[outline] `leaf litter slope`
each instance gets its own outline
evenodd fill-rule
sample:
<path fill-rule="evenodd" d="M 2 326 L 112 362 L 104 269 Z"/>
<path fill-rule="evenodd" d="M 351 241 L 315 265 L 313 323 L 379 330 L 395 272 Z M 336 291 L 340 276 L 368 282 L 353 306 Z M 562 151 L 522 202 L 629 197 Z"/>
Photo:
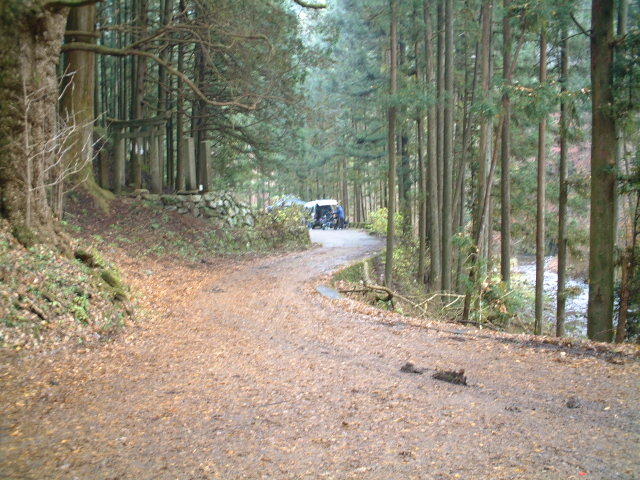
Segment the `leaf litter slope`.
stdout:
<path fill-rule="evenodd" d="M 449 326 L 419 327 L 387 312 L 376 311 L 349 300 L 329 300 L 317 294 L 308 282 L 379 248 L 381 243 L 355 231 L 314 233 L 326 247 L 248 262 L 197 267 L 167 260 L 145 265 L 154 275 L 141 276 L 138 259 L 121 260 L 130 281 L 146 294 L 147 308 L 162 312 L 155 320 L 132 329 L 112 343 L 95 349 L 3 361 L 0 432 L 0 478 L 59 479 L 292 479 L 297 478 L 374 479 L 568 479 L 572 478 L 631 479 L 640 476 L 639 363 L 628 356 L 618 365 L 590 352 L 520 341 L 514 337 L 486 334 Z M 469 386 L 455 385 L 399 370 L 408 361 L 430 373 L 438 370 L 465 369 Z"/>

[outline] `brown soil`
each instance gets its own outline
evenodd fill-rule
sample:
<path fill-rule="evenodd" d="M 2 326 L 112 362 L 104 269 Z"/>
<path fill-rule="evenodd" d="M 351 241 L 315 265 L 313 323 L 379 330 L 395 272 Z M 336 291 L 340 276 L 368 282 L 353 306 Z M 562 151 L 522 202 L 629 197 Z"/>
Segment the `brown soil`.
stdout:
<path fill-rule="evenodd" d="M 613 356 L 582 348 L 569 348 L 440 324 L 425 324 L 345 300 L 329 300 L 316 293 L 311 284 L 334 268 L 371 253 L 379 244 L 356 232 L 322 232 L 329 246 L 282 256 L 213 265 L 146 259 L 120 254 L 120 265 L 127 280 L 145 294 L 145 307 L 159 313 L 143 324 L 132 327 L 111 343 L 93 349 L 0 358 L 0 478 L 15 479 L 301 479 L 631 479 L 640 478 L 640 363 L 631 356 Z M 436 370 L 465 370 L 467 385 L 456 385 L 432 378 Z M 408 361 L 426 374 L 405 373 L 400 370 Z"/>
<path fill-rule="evenodd" d="M 134 198 L 118 197 L 110 202 L 110 209 L 106 213 L 99 210 L 87 196 L 81 192 L 77 192 L 68 202 L 65 218 L 77 231 L 73 231 L 74 235 L 94 244 L 99 249 L 104 249 L 108 255 L 114 254 L 114 248 L 125 250 L 130 257 L 148 256 L 159 257 L 169 255 L 177 255 L 188 260 L 213 256 L 210 239 L 206 234 L 213 236 L 222 236 L 223 232 L 206 219 L 180 214 L 175 211 L 167 211 Z"/>

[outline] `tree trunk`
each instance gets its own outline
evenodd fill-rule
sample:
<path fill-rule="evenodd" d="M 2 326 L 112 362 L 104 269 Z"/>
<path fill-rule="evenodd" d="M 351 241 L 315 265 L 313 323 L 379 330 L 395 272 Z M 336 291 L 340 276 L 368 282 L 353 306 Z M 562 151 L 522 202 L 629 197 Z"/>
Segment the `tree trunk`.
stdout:
<path fill-rule="evenodd" d="M 635 211 L 630 214 L 633 215 L 631 231 L 631 240 L 630 245 L 627 250 L 622 259 L 622 272 L 620 300 L 615 342 L 619 343 L 625 341 L 627 334 L 628 319 L 631 296 L 631 284 L 635 274 L 637 240 L 640 232 L 638 232 L 640 216 L 640 192 L 636 192 L 636 198 Z"/>
<path fill-rule="evenodd" d="M 510 225 L 511 219 L 510 196 L 510 135 L 511 107 L 509 89 L 512 81 L 511 66 L 511 51 L 512 47 L 510 0 L 503 0 L 504 17 L 503 22 L 503 79 L 502 112 L 503 116 L 502 127 L 501 173 L 501 279 L 505 284 L 510 285 L 510 266 L 511 254 L 510 245 L 511 233 Z"/>
<path fill-rule="evenodd" d="M 622 255 L 622 270 L 620 288 L 620 300 L 618 322 L 616 330 L 615 341 L 616 343 L 620 343 L 624 342 L 626 338 L 628 318 L 628 311 L 631 297 L 630 284 L 633 274 L 633 250 L 629 249 Z"/>
<path fill-rule="evenodd" d="M 176 179 L 175 186 L 178 191 L 184 190 L 186 185 L 186 164 L 187 159 L 184 155 L 185 149 L 184 145 L 185 141 L 184 132 L 185 105 L 184 98 L 184 81 L 180 78 L 177 79 L 177 90 L 176 137 L 176 157 L 177 161 L 176 170 Z M 178 52 L 177 67 L 179 71 L 184 71 L 184 46 L 183 42 L 178 42 Z M 184 0 L 179 1 L 180 16 L 181 20 L 185 13 L 185 5 Z"/>
<path fill-rule="evenodd" d="M 442 288 L 446 291 L 451 290 L 452 226 L 452 175 L 453 153 L 453 133 L 454 93 L 453 85 L 454 78 L 453 11 L 453 0 L 445 0 L 445 61 L 444 76 L 445 84 L 444 131 L 443 154 L 443 187 L 442 230 Z"/>
<path fill-rule="evenodd" d="M 416 118 L 417 128 L 418 166 L 419 179 L 418 204 L 418 274 L 417 272 L 418 281 L 425 282 L 426 270 L 425 260 L 426 256 L 426 191 L 426 175 L 424 159 L 424 118 L 421 110 L 419 111 Z"/>
<path fill-rule="evenodd" d="M 162 193 L 161 156 L 161 136 L 152 136 L 148 138 L 148 143 L 147 148 L 149 152 L 149 171 L 151 179 L 150 187 L 151 193 L 158 194 Z"/>
<path fill-rule="evenodd" d="M 461 114 L 462 133 L 460 153 L 457 157 L 455 172 L 455 186 L 453 192 L 454 219 L 452 224 L 455 232 L 462 230 L 464 225 L 465 197 L 465 184 L 468 155 L 471 145 L 472 107 L 475 103 L 478 77 L 480 42 L 476 42 L 471 86 L 469 83 L 470 70 L 468 64 L 468 60 L 470 56 L 468 51 L 469 43 L 466 34 L 463 38 L 464 77 L 463 88 L 461 88 L 459 102 L 462 103 Z M 458 283 L 458 278 L 460 274 L 462 255 L 457 255 L 457 267 L 456 286 Z"/>
<path fill-rule="evenodd" d="M 636 239 L 635 228 L 635 218 L 631 208 L 630 202 L 628 202 L 628 216 L 633 218 L 627 225 L 628 234 L 631 234 L 631 247 L 627 246 L 627 253 L 622 258 L 622 274 L 620 290 L 620 297 L 618 313 L 618 321 L 615 338 L 616 343 L 621 343 L 626 339 L 627 331 L 627 321 L 630 298 L 629 284 L 633 276 L 635 260 L 635 243 Z M 623 38 L 627 33 L 628 9 L 628 0 L 618 0 L 617 9 L 617 38 Z M 619 169 L 625 162 L 625 137 L 623 129 L 617 124 L 617 136 L 616 163 Z M 625 173 L 629 173 L 627 168 Z"/>
<path fill-rule="evenodd" d="M 424 157 L 424 117 L 422 108 L 418 107 L 416 111 L 417 143 L 418 157 L 418 194 L 417 198 L 418 202 L 418 267 L 417 278 L 419 282 L 424 282 L 426 274 L 426 265 L 425 263 L 426 251 L 426 175 Z M 421 86 L 424 80 L 423 76 L 421 59 L 420 42 L 419 38 L 416 38 L 414 45 L 416 77 L 416 83 Z M 414 6 L 414 18 L 416 13 Z"/>
<path fill-rule="evenodd" d="M 349 171 L 346 158 L 344 158 L 341 163 L 341 200 L 345 213 L 345 217 L 347 219 L 350 212 L 348 189 L 347 172 Z"/>
<path fill-rule="evenodd" d="M 113 136 L 115 145 L 114 146 L 114 193 L 118 196 L 121 192 L 122 188 L 125 184 L 125 140 L 121 135 L 123 130 L 118 129 Z"/>
<path fill-rule="evenodd" d="M 388 172 L 388 186 L 387 191 L 388 205 L 387 228 L 385 273 L 385 285 L 390 288 L 392 281 L 395 227 L 396 185 L 396 123 L 397 109 L 393 102 L 388 109 L 388 155 L 389 159 Z M 396 95 L 398 87 L 397 80 L 397 62 L 398 50 L 397 27 L 397 0 L 390 0 L 391 19 L 390 22 L 390 94 L 393 98 Z"/>
<path fill-rule="evenodd" d="M 403 218 L 402 222 L 402 236 L 406 239 L 410 239 L 412 232 L 412 213 L 410 195 L 411 182 L 410 171 L 410 160 L 408 152 L 408 136 L 405 130 L 406 126 L 403 126 L 400 138 L 400 146 L 401 162 L 399 183 L 400 185 L 400 212 Z"/>
<path fill-rule="evenodd" d="M 66 250 L 68 246 L 54 222 L 45 187 L 47 173 L 45 169 L 51 166 L 53 159 L 42 152 L 42 146 L 51 141 L 57 134 L 57 114 L 58 86 L 56 73 L 68 12 L 67 8 L 43 8 L 41 2 L 31 2 L 27 4 L 21 0 L 5 0 L 0 6 L 0 190 L 0 215 L 10 223 L 14 235 L 22 244 L 29 245 L 39 242 L 45 242 Z"/>
<path fill-rule="evenodd" d="M 145 114 L 145 104 L 144 102 L 147 71 L 147 61 L 145 57 L 138 57 L 133 59 L 135 67 L 132 78 L 132 100 L 131 119 L 135 120 L 144 118 Z M 134 188 L 142 188 L 142 148 L 143 141 L 139 139 L 135 139 L 132 143 L 130 176 L 130 180 Z M 135 17 L 134 22 L 138 29 L 138 37 L 144 37 L 148 21 L 148 0 L 135 0 Z"/>
<path fill-rule="evenodd" d="M 488 169 L 490 146 L 490 136 L 491 128 L 490 119 L 484 116 L 480 116 L 480 130 L 478 152 L 478 170 L 476 190 L 473 229 L 474 233 L 479 228 L 481 211 L 481 204 L 485 191 L 488 187 L 487 182 Z M 491 39 L 492 39 L 491 30 L 493 7 L 492 0 L 484 0 L 482 7 L 482 25 L 480 59 L 481 95 L 482 101 L 487 101 L 489 95 L 490 83 L 490 73 Z M 478 236 L 481 240 L 475 247 L 477 251 L 476 255 L 481 259 L 483 258 L 483 245 L 481 245 L 483 235 Z"/>
<path fill-rule="evenodd" d="M 616 185 L 616 124 L 611 107 L 613 103 L 613 0 L 592 0 L 591 65 L 592 109 L 591 184 L 590 234 L 589 271 L 588 334 L 590 339 L 601 341 L 611 341 L 613 330 L 614 268 L 614 254 L 616 235 L 616 202 L 617 198 Z"/>
<path fill-rule="evenodd" d="M 485 225 L 483 216 L 485 212 L 483 204 L 486 192 L 490 187 L 488 183 L 488 174 L 490 131 L 490 119 L 480 116 L 480 134 L 478 152 L 478 170 L 472 231 L 472 237 L 474 241 L 472 248 L 469 275 L 471 289 L 476 288 L 476 284 L 480 271 L 479 260 L 483 258 L 483 247 L 482 242 Z M 482 5 L 481 20 L 480 57 L 479 61 L 481 82 L 481 98 L 485 102 L 489 94 L 490 82 L 491 34 L 492 12 L 493 7 L 492 0 L 484 0 Z M 464 322 L 469 322 L 472 290 L 468 290 L 465 298 L 462 318 Z M 481 290 L 479 286 L 477 295 L 481 296 Z"/>
<path fill-rule="evenodd" d="M 569 55 L 568 50 L 567 28 L 565 23 L 561 31 L 560 60 L 560 87 L 561 91 L 560 114 L 560 126 L 559 183 L 559 206 L 558 235 L 557 298 L 556 321 L 556 336 L 561 337 L 565 335 L 566 300 L 567 233 L 567 209 L 568 193 L 567 170 L 567 144 L 568 122 L 568 109 L 565 97 L 567 89 Z"/>
<path fill-rule="evenodd" d="M 444 153 L 444 91 L 445 87 L 444 70 L 445 45 L 444 10 L 444 0 L 438 0 L 437 5 L 437 51 L 436 60 L 437 70 L 436 74 L 437 94 L 437 132 L 436 139 L 437 155 L 438 191 L 438 209 L 441 213 L 440 220 L 440 235 L 442 235 L 443 187 L 444 182 L 443 177 L 444 167 L 443 163 Z"/>
<path fill-rule="evenodd" d="M 536 275 L 535 298 L 535 313 L 534 334 L 539 335 L 542 333 L 542 326 L 544 311 L 544 270 L 545 248 L 545 222 L 546 164 L 546 125 L 547 121 L 546 116 L 540 120 L 538 130 L 537 186 L 537 210 L 536 221 L 537 225 L 536 234 Z M 540 54 L 539 81 L 541 86 L 546 83 L 547 71 L 547 45 L 546 34 L 543 30 L 540 36 Z"/>
<path fill-rule="evenodd" d="M 359 168 L 355 168 L 356 179 L 354 185 L 354 212 L 352 212 L 352 216 L 356 223 L 362 223 L 364 216 L 364 204 L 362 190 L 362 174 Z"/>
<path fill-rule="evenodd" d="M 210 166 L 211 164 L 211 141 L 205 140 L 201 141 L 200 150 L 202 156 L 200 168 L 201 170 L 200 175 L 201 181 L 206 182 L 203 183 L 204 191 L 209 191 Z"/>
<path fill-rule="evenodd" d="M 158 98 L 157 111 L 159 115 L 170 110 L 170 93 L 172 78 L 170 78 L 165 67 L 158 64 Z M 165 129 L 165 142 L 166 162 L 164 156 L 162 157 L 161 171 L 167 171 L 166 182 L 171 189 L 173 186 L 173 169 L 172 124 L 171 119 L 168 119 Z M 172 20 L 173 0 L 162 0 L 161 19 L 161 25 L 168 25 Z M 170 43 L 160 51 L 160 57 L 165 61 L 171 61 L 172 49 Z M 162 168 L 163 164 L 166 168 Z"/>
<path fill-rule="evenodd" d="M 68 179 L 75 183 L 82 183 L 82 187 L 94 200 L 97 206 L 106 211 L 108 207 L 108 201 L 113 198 L 112 194 L 99 186 L 95 179 L 93 167 L 94 147 L 93 131 L 96 116 L 94 111 L 95 81 L 95 53 L 78 50 L 66 52 L 64 71 L 66 75 L 60 106 L 61 115 L 68 127 L 74 126 L 69 139 L 70 148 L 60 169 L 75 169 L 70 165 L 81 165 L 81 169 Z M 75 34 L 66 36 L 66 41 L 96 42 L 91 34 L 95 32 L 96 18 L 96 5 L 71 8 L 68 16 L 66 30 L 73 32 L 86 32 L 90 35 Z M 62 207 L 65 188 L 64 181 L 60 181 L 55 187 L 57 200 L 60 210 L 56 212 L 58 216 L 62 217 Z"/>
<path fill-rule="evenodd" d="M 441 291 L 441 260 L 442 256 L 441 247 L 441 211 L 439 207 L 439 194 L 437 145 L 437 133 L 438 129 L 437 114 L 437 107 L 433 105 L 427 109 L 427 120 L 428 124 L 427 135 L 427 163 L 428 191 L 427 196 L 429 203 L 428 207 L 431 220 L 429 224 L 430 252 L 430 272 L 429 285 L 431 289 L 437 291 Z M 425 0 L 423 6 L 425 29 L 425 61 L 426 77 L 428 84 L 433 84 L 435 79 L 433 56 L 432 23 L 430 7 L 431 1 Z"/>
<path fill-rule="evenodd" d="M 192 133 L 195 143 L 195 155 L 197 180 L 196 181 L 196 190 L 201 184 L 205 192 L 209 190 L 208 166 L 205 159 L 209 157 L 204 151 L 203 147 L 207 145 L 206 141 L 207 122 L 205 117 L 206 113 L 206 104 L 199 98 L 192 100 Z M 205 59 L 202 45 L 194 45 L 194 76 L 195 82 L 202 90 L 205 74 Z M 197 7 L 195 10 L 197 16 L 199 13 Z"/>
<path fill-rule="evenodd" d="M 185 174 L 186 190 L 192 191 L 197 189 L 196 163 L 195 154 L 195 142 L 193 137 L 184 138 L 183 149 L 183 154 L 185 165 Z"/>
<path fill-rule="evenodd" d="M 475 103 L 480 61 L 480 41 L 476 41 L 471 85 L 469 85 L 470 70 L 468 65 L 469 51 L 469 43 L 466 35 L 463 39 L 464 65 L 464 87 L 461 91 L 461 100 L 462 104 L 461 115 L 462 131 L 461 150 L 457 164 L 457 174 L 453 197 L 454 213 L 453 226 L 455 233 L 464 231 L 466 211 L 466 176 L 468 156 L 472 141 L 471 127 L 473 120 L 472 107 Z M 455 291 L 463 294 L 465 290 L 462 286 L 463 269 L 467 260 L 467 251 L 456 247 L 455 266 L 456 270 L 455 279 Z"/>
<path fill-rule="evenodd" d="M 617 21 L 616 32 L 617 38 L 621 39 L 625 37 L 627 33 L 628 11 L 628 0 L 617 0 Z M 624 131 L 618 123 L 616 129 L 617 148 L 616 149 L 616 164 L 620 169 L 623 164 L 625 153 L 625 146 Z M 617 56 L 617 52 L 615 50 L 613 54 Z"/>

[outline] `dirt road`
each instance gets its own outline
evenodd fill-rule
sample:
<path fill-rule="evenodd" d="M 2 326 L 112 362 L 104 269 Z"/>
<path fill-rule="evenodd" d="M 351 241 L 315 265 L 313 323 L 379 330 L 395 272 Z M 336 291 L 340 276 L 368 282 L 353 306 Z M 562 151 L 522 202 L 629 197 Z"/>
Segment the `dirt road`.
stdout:
<path fill-rule="evenodd" d="M 400 316 L 378 314 L 349 300 L 329 300 L 316 293 L 310 281 L 343 264 L 378 250 L 380 242 L 355 231 L 313 233 L 325 246 L 315 250 L 227 266 L 179 267 L 169 263 L 141 264 L 134 258 L 122 263 L 128 279 L 147 294 L 149 306 L 163 313 L 158 319 L 133 328 L 111 343 L 82 351 L 1 360 L 0 479 L 136 479 L 568 479 L 640 479 L 640 369 L 637 361 L 628 358 L 618 365 L 585 351 L 569 351 L 443 324 L 432 327 L 409 326 Z M 466 369 L 469 386 L 452 385 L 430 377 L 434 368 Z M 423 374 L 404 373 L 399 370 L 408 361 L 425 370 Z"/>

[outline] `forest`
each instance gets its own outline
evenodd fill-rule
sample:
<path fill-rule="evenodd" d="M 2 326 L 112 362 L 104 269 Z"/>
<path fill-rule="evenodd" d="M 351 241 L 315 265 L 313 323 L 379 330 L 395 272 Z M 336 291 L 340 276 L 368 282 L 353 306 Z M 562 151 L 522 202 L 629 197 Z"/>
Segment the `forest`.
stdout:
<path fill-rule="evenodd" d="M 99 2 L 83 1 L 4 2 L 2 35 L 6 45 L 20 39 L 22 47 L 3 52 L 2 212 L 20 243 L 47 242 L 65 247 L 59 233 L 67 191 L 82 189 L 104 210 L 115 195 L 146 188 L 150 193 L 232 191 L 254 208 L 262 208 L 278 195 L 295 194 L 307 200 L 329 196 L 340 198 L 353 224 L 368 224 L 381 215 L 388 218 L 384 284 L 392 286 L 396 274 L 416 280 L 426 293 L 464 296 L 452 314 L 464 322 L 480 323 L 517 307 L 518 301 L 492 301 L 510 295 L 513 264 L 518 255 L 535 255 L 534 333 L 543 331 L 545 258 L 551 255 L 557 265 L 556 316 L 552 334 L 564 336 L 569 275 L 588 281 L 588 337 L 605 342 L 638 336 L 639 273 L 636 268 L 640 209 L 638 183 L 638 2 L 473 1 L 339 2 L 331 6 L 298 2 L 261 2 L 120 0 Z M 509 315 L 500 315 L 501 328 L 509 323 Z M 403 265 L 394 269 L 394 257 Z"/>
<path fill-rule="evenodd" d="M 0 450 L 0 477 L 149 479 L 270 478 L 455 479 L 570 478 L 635 479 L 640 475 L 637 398 L 640 387 L 640 0 L 0 0 Z M 315 230 L 320 201 L 335 206 L 337 225 Z"/>
<path fill-rule="evenodd" d="M 392 282 L 394 251 L 405 269 L 409 260 L 411 271 L 432 292 L 455 292 L 465 295 L 461 318 L 483 321 L 482 302 L 509 291 L 514 257 L 520 254 L 536 254 L 534 333 L 542 333 L 543 317 L 545 256 L 557 256 L 557 311 L 553 334 L 564 336 L 568 271 L 589 278 L 588 335 L 592 339 L 622 341 L 634 328 L 638 286 L 636 273 L 638 205 L 637 176 L 637 47 L 638 5 L 579 2 L 445 2 L 343 2 L 320 23 L 330 37 L 319 47 L 327 50 L 334 63 L 315 67 L 309 78 L 314 114 L 304 131 L 312 146 L 300 169 L 310 174 L 300 185 L 320 197 L 327 192 L 345 200 L 355 221 L 364 221 L 378 208 L 389 210 L 385 283 Z M 303 166 L 310 162 L 335 172 L 333 184 L 324 182 L 321 175 Z M 598 51 L 599 39 L 609 47 Z M 318 119 L 317 110 L 329 115 Z"/>

